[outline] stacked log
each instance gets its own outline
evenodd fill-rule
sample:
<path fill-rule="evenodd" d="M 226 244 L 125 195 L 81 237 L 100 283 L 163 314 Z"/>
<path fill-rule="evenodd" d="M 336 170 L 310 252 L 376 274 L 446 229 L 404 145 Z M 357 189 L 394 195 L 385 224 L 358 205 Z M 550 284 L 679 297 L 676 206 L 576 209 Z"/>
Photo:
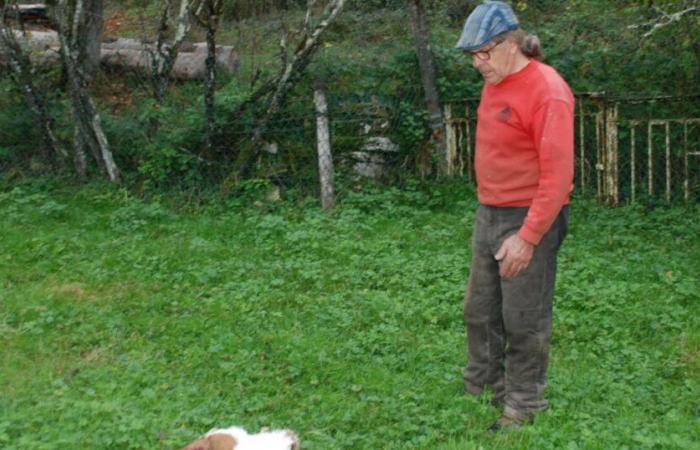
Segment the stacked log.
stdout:
<path fill-rule="evenodd" d="M 101 62 L 106 68 L 114 70 L 134 70 L 145 75 L 150 74 L 152 69 L 152 53 L 146 50 L 126 49 L 112 49 L 102 47 Z M 171 77 L 178 80 L 203 80 L 206 75 L 206 62 L 207 54 L 198 52 L 179 52 L 171 73 Z M 217 66 L 228 73 L 233 73 L 238 67 L 238 60 L 235 51 L 227 49 L 217 49 Z"/>
<path fill-rule="evenodd" d="M 151 72 L 151 55 L 155 50 L 155 45 L 134 39 L 119 38 L 114 41 L 103 43 L 101 62 L 105 67 L 117 70 L 130 69 L 135 69 L 145 74 Z M 172 77 L 179 80 L 199 80 L 205 78 L 206 73 L 207 43 L 184 43 L 180 49 L 172 73 Z M 238 71 L 240 63 L 238 54 L 232 46 L 216 46 L 216 57 L 217 67 L 225 73 L 232 74 Z"/>
<path fill-rule="evenodd" d="M 152 56 L 156 50 L 154 44 L 132 39 L 120 38 L 102 43 L 100 61 L 103 66 L 111 70 L 122 71 L 136 71 L 150 77 L 152 69 Z M 56 31 L 28 31 L 24 33 L 15 29 L 16 37 L 28 51 L 31 61 L 38 64 L 59 64 L 59 39 Z M 206 43 L 192 43 L 181 46 L 170 77 L 177 80 L 203 80 L 206 76 L 206 68 L 207 48 Z M 26 24 L 39 24 L 50 26 L 49 12 L 46 4 L 37 3 L 33 4 L 8 5 L 3 8 L 7 18 L 19 20 Z M 223 73 L 232 74 L 239 70 L 239 56 L 232 46 L 216 46 L 216 65 Z M 6 64 L 0 49 L 0 66 L 4 67 Z"/>
<path fill-rule="evenodd" d="M 48 13 L 48 7 L 44 4 L 22 4 L 18 5 L 6 5 L 4 8 L 5 17 L 12 20 L 20 20 L 24 23 L 30 23 L 34 24 L 47 25 L 51 23 Z"/>
<path fill-rule="evenodd" d="M 152 55 L 155 50 L 155 45 L 134 39 L 120 38 L 102 43 L 100 60 L 102 65 L 108 69 L 120 71 L 131 70 L 149 76 L 152 70 Z M 207 48 L 206 43 L 183 44 L 180 49 L 171 74 L 171 78 L 184 81 L 191 80 L 203 80 L 206 75 L 206 68 Z M 59 43 L 58 34 L 54 31 L 29 31 L 25 33 L 15 30 L 18 39 L 29 51 L 32 61 L 41 64 L 51 64 L 59 62 Z M 238 71 L 240 62 L 239 56 L 232 46 L 217 46 L 216 51 L 217 67 L 225 73 L 232 74 Z M 5 64 L 0 51 L 0 66 Z"/>

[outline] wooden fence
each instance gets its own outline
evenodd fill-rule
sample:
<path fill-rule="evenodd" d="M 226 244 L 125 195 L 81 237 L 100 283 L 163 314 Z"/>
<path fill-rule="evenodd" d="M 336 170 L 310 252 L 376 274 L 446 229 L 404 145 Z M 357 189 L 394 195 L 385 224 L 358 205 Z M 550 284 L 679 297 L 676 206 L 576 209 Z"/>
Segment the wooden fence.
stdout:
<path fill-rule="evenodd" d="M 700 202 L 700 96 L 673 97 L 669 96 L 645 97 L 609 97 L 602 94 L 587 93 L 577 95 L 575 123 L 575 187 L 578 195 L 592 195 L 604 203 L 614 205 L 637 202 Z M 448 173 L 455 176 L 460 175 L 474 180 L 473 161 L 478 100 L 469 99 L 448 103 L 445 108 Z"/>

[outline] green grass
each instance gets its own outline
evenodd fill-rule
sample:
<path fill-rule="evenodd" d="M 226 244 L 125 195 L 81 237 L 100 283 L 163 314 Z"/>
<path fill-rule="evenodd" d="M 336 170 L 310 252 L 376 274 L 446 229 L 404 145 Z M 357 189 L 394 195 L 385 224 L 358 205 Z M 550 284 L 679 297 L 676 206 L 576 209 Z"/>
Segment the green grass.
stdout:
<path fill-rule="evenodd" d="M 137 449 L 178 448 L 213 426 L 289 427 L 298 431 L 306 449 L 486 449 L 490 448 L 579 449 L 697 448 L 700 423 L 700 225 L 698 208 L 606 209 L 582 200 L 573 203 L 570 233 L 561 252 L 548 396 L 552 406 L 530 428 L 494 437 L 483 431 L 498 414 L 485 398 L 465 397 L 460 378 L 465 359 L 462 295 L 469 264 L 474 194 L 460 183 L 346 195 L 337 211 L 326 213 L 309 203 L 241 207 L 226 198 L 202 207 L 171 207 L 172 199 L 144 201 L 112 187 L 57 188 L 51 183 L 6 188 L 0 197 L 0 446 L 5 449 L 124 448 Z"/>

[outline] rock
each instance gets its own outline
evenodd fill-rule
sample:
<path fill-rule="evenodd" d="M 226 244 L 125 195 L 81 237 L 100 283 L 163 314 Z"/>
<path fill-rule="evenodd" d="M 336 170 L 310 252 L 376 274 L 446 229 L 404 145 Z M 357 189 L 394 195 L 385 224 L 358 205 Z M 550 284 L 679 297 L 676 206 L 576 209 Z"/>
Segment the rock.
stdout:
<path fill-rule="evenodd" d="M 399 151 L 399 146 L 394 143 L 387 137 L 375 136 L 368 138 L 360 151 L 351 152 L 351 155 L 355 162 L 353 169 L 358 175 L 374 179 L 381 179 L 386 173 L 388 163 Z"/>

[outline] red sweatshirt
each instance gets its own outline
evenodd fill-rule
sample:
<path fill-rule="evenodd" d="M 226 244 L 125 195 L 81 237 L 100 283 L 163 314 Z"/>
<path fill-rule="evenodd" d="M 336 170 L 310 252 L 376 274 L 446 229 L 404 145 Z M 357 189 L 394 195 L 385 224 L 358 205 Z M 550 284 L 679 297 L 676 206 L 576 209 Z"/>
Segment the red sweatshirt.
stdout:
<path fill-rule="evenodd" d="M 574 149 L 574 97 L 568 85 L 552 67 L 532 59 L 525 68 L 507 77 L 498 84 L 484 84 L 478 112 L 475 163 L 478 188 L 478 198 L 481 204 L 504 207 L 529 206 L 528 214 L 517 235 L 536 246 L 551 226 L 562 206 L 569 202 L 569 195 L 573 189 Z"/>

